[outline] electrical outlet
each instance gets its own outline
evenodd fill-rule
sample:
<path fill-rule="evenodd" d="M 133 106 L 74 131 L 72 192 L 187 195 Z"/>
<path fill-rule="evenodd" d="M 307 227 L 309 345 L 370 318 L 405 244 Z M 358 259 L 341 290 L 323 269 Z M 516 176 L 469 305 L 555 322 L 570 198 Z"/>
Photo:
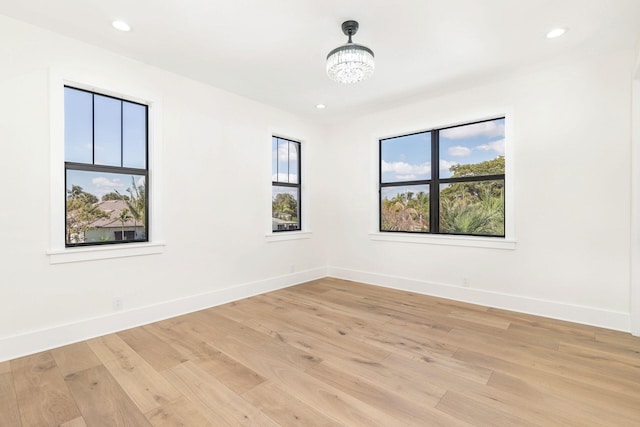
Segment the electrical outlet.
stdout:
<path fill-rule="evenodd" d="M 469 279 L 466 277 L 465 276 L 462 280 L 462 283 L 463 287 L 469 287 Z"/>
<path fill-rule="evenodd" d="M 296 268 L 295 264 L 291 264 L 290 267 L 290 273 L 294 273 L 296 269 Z"/>
<path fill-rule="evenodd" d="M 118 297 L 114 297 L 112 302 L 114 311 L 119 311 L 123 309 L 123 297 L 119 296 Z"/>

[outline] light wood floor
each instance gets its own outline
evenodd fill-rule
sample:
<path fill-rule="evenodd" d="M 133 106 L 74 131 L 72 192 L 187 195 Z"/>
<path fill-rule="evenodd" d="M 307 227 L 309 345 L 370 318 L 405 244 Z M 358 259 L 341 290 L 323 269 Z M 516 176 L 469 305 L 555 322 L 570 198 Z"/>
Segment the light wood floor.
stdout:
<path fill-rule="evenodd" d="M 640 426 L 640 340 L 628 334 L 333 279 L 324 279 L 0 364 L 0 426 L 222 426 L 229 425 L 272 426 L 405 426 L 512 425 Z"/>

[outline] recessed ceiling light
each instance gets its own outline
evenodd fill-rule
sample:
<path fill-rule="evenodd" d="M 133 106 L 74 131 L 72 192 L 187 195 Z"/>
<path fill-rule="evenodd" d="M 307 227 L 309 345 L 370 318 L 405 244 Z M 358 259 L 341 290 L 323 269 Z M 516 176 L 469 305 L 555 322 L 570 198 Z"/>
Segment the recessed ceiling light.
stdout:
<path fill-rule="evenodd" d="M 131 30 L 131 28 L 126 22 L 118 20 L 112 22 L 112 26 L 116 29 L 120 31 L 127 32 Z"/>
<path fill-rule="evenodd" d="M 327 107 L 323 104 L 317 104 L 316 107 L 318 109 L 324 109 Z"/>
<path fill-rule="evenodd" d="M 551 30 L 546 34 L 547 39 L 548 38 L 551 39 L 559 37 L 563 35 L 567 32 L 567 28 L 556 28 Z"/>

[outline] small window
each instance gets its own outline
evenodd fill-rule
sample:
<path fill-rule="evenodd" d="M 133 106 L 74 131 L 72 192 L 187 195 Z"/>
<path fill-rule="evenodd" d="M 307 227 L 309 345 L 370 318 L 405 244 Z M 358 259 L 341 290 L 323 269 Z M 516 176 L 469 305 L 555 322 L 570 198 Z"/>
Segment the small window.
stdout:
<path fill-rule="evenodd" d="M 490 120 L 445 128 L 380 140 L 380 231 L 505 237 L 505 118 Z"/>
<path fill-rule="evenodd" d="M 65 158 L 65 243 L 66 247 L 149 241 L 148 218 L 148 109 L 146 105 L 66 86 L 64 90 Z"/>
<path fill-rule="evenodd" d="M 272 141 L 272 232 L 280 232 L 301 230 L 301 144 L 298 142 L 273 136 Z"/>

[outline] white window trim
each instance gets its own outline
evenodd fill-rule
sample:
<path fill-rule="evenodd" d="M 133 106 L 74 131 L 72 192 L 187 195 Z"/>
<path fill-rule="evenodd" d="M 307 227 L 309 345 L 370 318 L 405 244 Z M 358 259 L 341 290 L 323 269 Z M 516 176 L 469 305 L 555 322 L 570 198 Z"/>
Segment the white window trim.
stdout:
<path fill-rule="evenodd" d="M 269 184 L 266 186 L 265 221 L 265 240 L 270 243 L 295 240 L 308 239 L 312 237 L 309 203 L 307 179 L 308 175 L 307 158 L 308 154 L 308 142 L 306 138 L 302 138 L 298 136 L 291 136 L 290 132 L 286 132 L 276 129 L 270 128 L 268 138 L 269 144 L 265 144 L 265 158 L 268 159 L 268 166 L 265 181 Z M 301 157 L 301 163 L 300 167 L 301 175 L 301 183 L 300 187 L 301 195 L 301 209 L 302 213 L 301 224 L 301 230 L 293 231 L 273 232 L 271 216 L 272 212 L 272 176 L 271 161 L 272 157 L 271 146 L 271 141 L 273 137 L 282 138 L 300 143 Z"/>
<path fill-rule="evenodd" d="M 87 74 L 66 70 L 51 69 L 49 75 L 50 117 L 50 231 L 49 248 L 46 252 L 51 264 L 86 261 L 163 253 L 164 243 L 162 233 L 162 186 L 160 182 L 162 175 L 162 147 L 161 128 L 162 106 L 161 97 L 157 94 L 140 91 L 138 87 L 120 82 L 117 78 L 108 78 L 104 76 L 98 78 L 93 74 Z M 63 194 L 65 184 L 64 167 L 64 89 L 66 85 L 148 105 L 149 128 L 148 161 L 148 172 L 150 185 L 149 200 L 149 242 L 65 248 L 65 206 Z"/>
<path fill-rule="evenodd" d="M 381 135 L 372 135 L 370 147 L 371 171 L 370 208 L 370 239 L 375 241 L 470 247 L 513 250 L 517 246 L 515 220 L 515 201 L 514 176 L 515 154 L 514 145 L 515 141 L 514 128 L 515 113 L 512 107 L 506 107 L 478 114 L 467 114 L 463 117 L 457 117 L 455 121 L 422 125 L 413 130 L 409 128 L 398 130 L 394 129 Z M 461 236 L 457 235 L 383 232 L 379 231 L 379 170 L 380 164 L 379 140 L 407 134 L 421 132 L 426 130 L 443 128 L 496 118 L 497 117 L 505 117 L 505 237 Z"/>

